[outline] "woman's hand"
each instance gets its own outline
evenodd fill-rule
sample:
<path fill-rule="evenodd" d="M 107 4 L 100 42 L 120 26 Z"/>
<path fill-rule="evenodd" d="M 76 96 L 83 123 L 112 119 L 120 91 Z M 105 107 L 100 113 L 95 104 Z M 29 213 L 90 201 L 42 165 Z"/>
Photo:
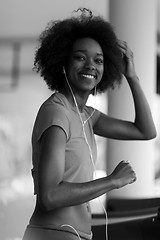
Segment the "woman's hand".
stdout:
<path fill-rule="evenodd" d="M 120 188 L 128 184 L 130 184 L 136 181 L 136 175 L 130 163 L 128 162 L 130 161 L 121 161 L 116 167 L 110 176 L 111 176 L 115 184 L 116 188 Z"/>
<path fill-rule="evenodd" d="M 128 46 L 126 42 L 124 41 L 119 40 L 119 45 L 121 50 L 123 54 L 124 67 L 124 71 L 123 73 L 126 78 L 131 78 L 137 76 L 135 69 L 133 57 L 133 53 L 129 47 Z"/>

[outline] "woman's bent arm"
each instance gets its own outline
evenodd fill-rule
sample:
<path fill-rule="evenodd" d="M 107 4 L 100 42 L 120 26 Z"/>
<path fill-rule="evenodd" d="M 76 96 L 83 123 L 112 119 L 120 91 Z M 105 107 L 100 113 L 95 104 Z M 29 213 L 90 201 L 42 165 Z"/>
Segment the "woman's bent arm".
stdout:
<path fill-rule="evenodd" d="M 39 166 L 38 191 L 39 191 L 38 198 L 39 203 L 42 208 L 46 211 L 54 210 L 55 209 L 70 206 L 81 204 L 85 202 L 89 201 L 114 189 L 119 188 L 131 183 L 135 180 L 135 174 L 132 168 L 128 162 L 121 161 L 110 176 L 87 182 L 83 183 L 76 183 L 64 182 L 63 178 L 65 163 L 65 154 L 66 136 L 63 130 L 58 127 L 54 126 L 46 130 L 43 135 L 41 141 L 41 150 Z"/>

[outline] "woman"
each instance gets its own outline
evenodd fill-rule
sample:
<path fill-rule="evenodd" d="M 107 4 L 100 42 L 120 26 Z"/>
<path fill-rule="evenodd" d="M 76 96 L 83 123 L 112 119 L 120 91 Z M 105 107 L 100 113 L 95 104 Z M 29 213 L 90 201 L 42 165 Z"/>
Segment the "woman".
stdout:
<path fill-rule="evenodd" d="M 96 157 L 96 145 L 94 135 L 95 134 L 108 138 L 124 140 L 148 140 L 156 137 L 156 132 L 148 104 L 141 88 L 139 82 L 133 63 L 133 55 L 126 43 L 117 39 L 112 29 L 111 25 L 100 17 L 94 17 L 90 11 L 86 9 L 78 9 L 81 13 L 78 17 L 52 22 L 42 34 L 40 38 L 40 46 L 36 53 L 35 60 L 35 66 L 37 70 L 45 80 L 49 88 L 55 92 L 41 105 L 36 119 L 33 131 L 32 139 L 33 153 L 33 167 L 32 171 L 34 182 L 36 199 L 36 206 L 25 233 L 23 240 L 29 240 L 92 239 L 91 224 L 91 214 L 89 201 L 112 190 L 120 188 L 135 181 L 136 176 L 129 162 L 121 161 L 109 176 L 95 180 L 92 179 Z M 136 117 L 134 122 L 125 121 L 112 118 L 91 107 L 85 106 L 89 95 L 103 92 L 121 82 L 122 75 L 125 76 L 133 95 Z"/>

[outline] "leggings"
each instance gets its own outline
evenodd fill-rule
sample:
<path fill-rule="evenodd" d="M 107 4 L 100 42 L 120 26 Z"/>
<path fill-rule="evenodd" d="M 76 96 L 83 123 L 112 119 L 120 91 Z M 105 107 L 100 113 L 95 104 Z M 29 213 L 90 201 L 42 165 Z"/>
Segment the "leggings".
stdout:
<path fill-rule="evenodd" d="M 23 237 L 22 240 L 80 240 L 77 235 L 70 232 L 58 230 L 42 228 L 27 227 Z M 81 237 L 81 240 L 86 240 L 86 239 Z"/>

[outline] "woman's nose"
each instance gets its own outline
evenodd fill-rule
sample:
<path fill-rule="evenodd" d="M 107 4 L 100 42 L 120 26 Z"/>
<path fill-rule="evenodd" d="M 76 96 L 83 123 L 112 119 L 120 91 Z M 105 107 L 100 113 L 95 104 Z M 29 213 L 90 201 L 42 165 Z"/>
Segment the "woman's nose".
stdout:
<path fill-rule="evenodd" d="M 92 61 L 87 61 L 85 65 L 85 68 L 91 70 L 95 70 L 95 66 Z"/>

